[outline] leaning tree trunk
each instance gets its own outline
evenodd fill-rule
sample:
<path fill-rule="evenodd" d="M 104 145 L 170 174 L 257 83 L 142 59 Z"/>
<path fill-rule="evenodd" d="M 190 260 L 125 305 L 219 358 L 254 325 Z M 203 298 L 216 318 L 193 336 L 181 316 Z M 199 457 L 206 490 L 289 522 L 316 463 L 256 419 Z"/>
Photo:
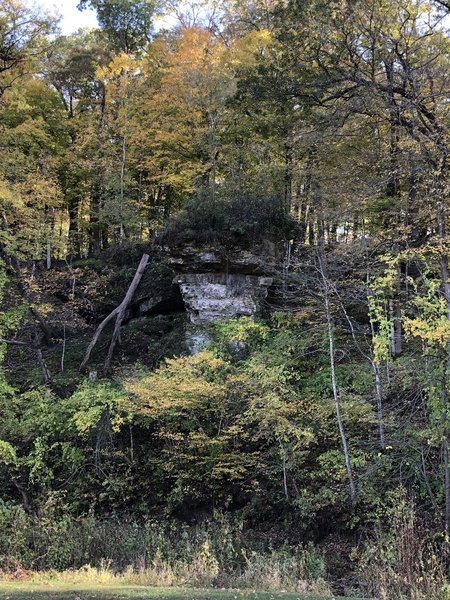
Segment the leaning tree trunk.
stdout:
<path fill-rule="evenodd" d="M 100 323 L 87 349 L 83 360 L 80 367 L 81 370 L 85 369 L 90 359 L 91 354 L 103 330 L 109 322 L 116 318 L 113 335 L 111 340 L 107 357 L 104 365 L 105 371 L 109 371 L 115 347 L 120 335 L 120 329 L 127 309 L 141 280 L 149 259 L 149 254 L 144 254 L 142 257 L 131 284 L 121 304 L 117 307 Z"/>

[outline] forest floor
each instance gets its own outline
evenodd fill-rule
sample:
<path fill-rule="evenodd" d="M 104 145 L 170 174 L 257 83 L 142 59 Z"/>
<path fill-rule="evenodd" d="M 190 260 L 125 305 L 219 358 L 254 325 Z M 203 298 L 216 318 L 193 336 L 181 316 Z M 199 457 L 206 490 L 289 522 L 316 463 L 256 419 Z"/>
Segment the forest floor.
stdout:
<path fill-rule="evenodd" d="M 328 600 L 322 596 L 306 595 L 291 593 L 279 593 L 225 590 L 192 589 L 186 588 L 151 588 L 144 586 L 73 585 L 73 584 L 51 586 L 29 582 L 0 583 L 0 599 L 9 600 L 120 600 L 124 599 L 139 600 L 146 600 L 150 599 L 157 600 Z M 335 595 L 332 600 L 340 600 Z"/>

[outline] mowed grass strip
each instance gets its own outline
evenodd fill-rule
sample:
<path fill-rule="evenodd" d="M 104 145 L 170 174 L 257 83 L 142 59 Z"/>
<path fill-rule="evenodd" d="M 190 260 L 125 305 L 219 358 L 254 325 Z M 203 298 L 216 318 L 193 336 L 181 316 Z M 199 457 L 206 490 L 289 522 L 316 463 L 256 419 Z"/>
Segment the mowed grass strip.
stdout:
<path fill-rule="evenodd" d="M 196 589 L 182 588 L 151 588 L 143 586 L 133 586 L 77 585 L 69 584 L 43 585 L 30 582 L 10 583 L 0 583 L 0 599 L 5 600 L 122 600 L 127 598 L 133 600 L 147 600 L 151 599 L 158 600 L 331 600 L 322 596 L 306 595 L 291 593 L 278 593 L 229 590 Z M 340 597 L 334 596 L 334 600 L 345 600 Z"/>

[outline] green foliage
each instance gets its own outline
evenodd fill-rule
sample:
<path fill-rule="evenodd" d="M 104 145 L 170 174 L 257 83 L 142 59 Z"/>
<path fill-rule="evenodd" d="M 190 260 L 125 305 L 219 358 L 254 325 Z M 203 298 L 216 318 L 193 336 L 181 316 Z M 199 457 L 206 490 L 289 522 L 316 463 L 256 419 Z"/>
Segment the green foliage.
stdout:
<path fill-rule="evenodd" d="M 305 590 L 326 576 L 322 554 L 306 540 L 316 539 L 340 556 L 359 539 L 368 540 L 358 558 L 370 592 L 380 597 L 445 597 L 448 591 L 443 565 L 435 553 L 443 530 L 449 530 L 450 355 L 449 208 L 448 148 L 450 47 L 443 2 L 420 0 L 343 0 L 339 2 L 229 3 L 207 8 L 172 6 L 179 21 L 169 30 L 151 30 L 159 5 L 151 0 L 82 0 L 78 6 L 95 8 L 101 29 L 54 37 L 54 22 L 15 0 L 0 5 L 0 249 L 3 261 L 0 265 L 0 554 L 29 568 L 75 568 L 110 560 L 113 569 L 144 568 L 151 580 Z M 266 305 L 267 321 L 241 318 L 212 326 L 208 350 L 186 357 L 186 316 L 170 264 L 174 247 L 187 244 L 192 249 L 216 245 L 231 275 L 241 256 L 260 253 L 258 269 L 274 279 Z M 151 261 L 126 314 L 110 378 L 87 382 L 78 368 L 94 328 L 122 301 L 141 253 L 151 253 Z M 98 371 L 112 331 L 105 327 L 90 366 Z M 357 492 L 353 507 L 348 504 L 348 472 L 353 469 Z M 228 515 L 218 523 L 209 517 L 219 510 Z M 253 275 L 244 259 L 235 270 Z M 151 522 L 149 515 L 166 516 L 168 523 Z"/>
<path fill-rule="evenodd" d="M 183 242 L 194 241 L 198 243 L 209 243 L 213 242 L 228 244 L 237 243 L 245 245 L 254 243 L 264 239 L 272 239 L 279 240 L 291 237 L 295 226 L 294 222 L 283 210 L 277 197 L 272 195 L 265 196 L 259 191 L 243 191 L 237 196 L 227 196 L 225 189 L 222 194 L 219 188 L 216 201 L 211 201 L 208 190 L 204 191 L 200 196 L 189 200 L 181 211 L 176 214 L 165 230 L 163 239 L 170 244 L 178 244 Z"/>
<path fill-rule="evenodd" d="M 131 53 L 141 50 L 145 44 L 149 41 L 155 7 L 155 3 L 149 0 L 81 0 L 78 6 L 81 11 L 88 6 L 96 10 L 99 23 L 108 35 L 115 50 Z"/>
<path fill-rule="evenodd" d="M 432 598 L 446 600 L 448 588 L 440 545 L 442 542 L 430 539 L 417 523 L 416 508 L 407 501 L 404 488 L 399 487 L 390 494 L 385 505 L 380 510 L 372 538 L 367 541 L 359 557 L 361 573 L 368 585 L 370 592 L 381 598 Z M 389 528 L 384 525 L 388 520 Z"/>
<path fill-rule="evenodd" d="M 450 326 L 448 318 L 448 311 L 445 299 L 440 293 L 441 282 L 430 273 L 430 267 L 425 263 L 423 275 L 419 283 L 413 280 L 410 282 L 414 287 L 416 292 L 409 306 L 410 313 L 405 319 L 405 329 L 408 335 L 415 337 L 423 341 L 425 346 L 445 348 L 450 340 Z"/>
<path fill-rule="evenodd" d="M 119 408 L 122 397 L 121 390 L 109 382 L 100 380 L 92 383 L 88 382 L 81 385 L 75 393 L 70 397 L 70 403 L 73 407 L 74 412 L 72 418 L 73 423 L 79 435 L 84 436 L 88 435 L 93 429 L 97 427 L 104 412 L 108 410 L 111 426 L 113 431 L 119 431 L 123 420 Z"/>
<path fill-rule="evenodd" d="M 80 519 L 70 518 L 61 511 L 63 497 L 55 495 L 43 508 L 39 518 L 27 516 L 21 508 L 6 504 L 0 504 L 0 555 L 3 564 L 17 568 L 17 560 L 24 568 L 81 570 L 60 576 L 84 584 L 92 573 L 96 580 L 132 582 L 148 585 L 171 585 L 222 586 L 273 591 L 289 590 L 303 592 L 316 590 L 329 591 L 325 582 L 326 568 L 322 552 L 310 543 L 291 548 L 285 545 L 275 549 L 268 542 L 253 540 L 242 533 L 241 525 L 218 515 L 202 524 L 187 526 L 175 521 L 129 520 L 118 523 L 113 520 L 97 520 L 92 514 Z"/>
<path fill-rule="evenodd" d="M 0 7 L 0 42 L 1 54 L 0 77 L 0 98 L 7 89 L 12 86 L 18 78 L 29 73 L 31 69 L 36 68 L 36 60 L 44 50 L 47 43 L 47 36 L 55 31 L 55 22 L 36 8 L 31 8 L 22 2 L 14 0 L 5 0 Z"/>
<path fill-rule="evenodd" d="M 266 324 L 242 316 L 240 319 L 219 323 L 215 325 L 215 344 L 220 352 L 229 357 L 241 355 L 243 350 L 245 355 L 261 347 L 263 343 L 267 340 L 270 330 Z"/>
<path fill-rule="evenodd" d="M 17 461 L 17 457 L 16 452 L 14 448 L 10 443 L 0 440 L 0 462 L 7 465 L 10 464 L 15 464 Z"/>
<path fill-rule="evenodd" d="M 274 333 L 266 325 L 246 319 L 240 319 L 216 326 L 217 340 L 211 349 L 191 357 L 171 359 L 147 376 L 139 372 L 125 381 L 125 389 L 131 396 L 129 409 L 135 416 L 136 422 L 145 422 L 167 445 L 153 462 L 154 471 L 172 490 L 167 499 L 170 506 L 182 508 L 192 504 L 207 502 L 211 494 L 226 506 L 252 494 L 257 507 L 264 497 L 271 497 L 281 505 L 296 506 L 305 520 L 313 519 L 318 511 L 335 502 L 345 494 L 341 455 L 339 450 L 332 403 L 329 398 L 329 374 L 324 367 L 315 377 L 310 370 L 314 365 L 291 359 L 297 334 L 281 328 Z M 342 409 L 354 435 L 363 437 L 366 424 L 372 421 L 372 408 L 358 397 L 370 387 L 370 374 L 356 371 L 353 365 L 339 368 L 338 375 L 347 394 Z M 368 458 L 368 453 L 354 451 L 355 469 L 365 469 Z M 233 342 L 247 345 L 247 353 L 237 361 Z M 308 504 L 304 497 L 306 486 L 313 486 L 314 491 Z M 327 492 L 331 473 L 337 489 L 331 494 Z M 269 472 L 276 478 L 271 483 L 267 476 Z M 297 370 L 298 363 L 304 372 L 301 377 Z M 332 467 L 333 459 L 340 466 L 337 470 Z"/>
<path fill-rule="evenodd" d="M 41 258 L 52 235 L 56 212 L 62 208 L 62 195 L 58 183 L 58 156 L 68 144 L 69 140 L 63 105 L 57 93 L 49 88 L 42 80 L 29 77 L 22 79 L 16 87 L 5 92 L 0 117 L 0 126 L 2 133 L 2 144 L 7 157 L 0 170 L 0 204 L 7 226 L 2 229 L 1 240 L 8 253 L 23 257 Z"/>

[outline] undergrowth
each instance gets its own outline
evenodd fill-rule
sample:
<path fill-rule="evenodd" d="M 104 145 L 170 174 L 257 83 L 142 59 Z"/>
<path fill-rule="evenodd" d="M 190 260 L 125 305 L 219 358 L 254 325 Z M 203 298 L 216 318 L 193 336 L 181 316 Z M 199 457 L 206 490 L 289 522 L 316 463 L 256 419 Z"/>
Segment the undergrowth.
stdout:
<path fill-rule="evenodd" d="M 76 519 L 65 516 L 58 519 L 55 514 L 42 515 L 38 518 L 26 514 L 21 507 L 2 504 L 0 508 L 0 576 L 5 580 L 29 579 L 43 583 L 50 581 L 73 584 L 94 582 L 98 583 L 157 586 L 178 586 L 187 584 L 197 586 L 319 593 L 323 595 L 331 594 L 330 586 L 326 582 L 327 575 L 324 557 L 319 549 L 307 543 L 294 547 L 283 544 L 276 548 L 263 541 L 252 539 L 244 534 L 241 525 L 222 518 L 192 526 L 176 522 L 166 522 L 123 520 L 99 520 L 92 516 Z"/>

